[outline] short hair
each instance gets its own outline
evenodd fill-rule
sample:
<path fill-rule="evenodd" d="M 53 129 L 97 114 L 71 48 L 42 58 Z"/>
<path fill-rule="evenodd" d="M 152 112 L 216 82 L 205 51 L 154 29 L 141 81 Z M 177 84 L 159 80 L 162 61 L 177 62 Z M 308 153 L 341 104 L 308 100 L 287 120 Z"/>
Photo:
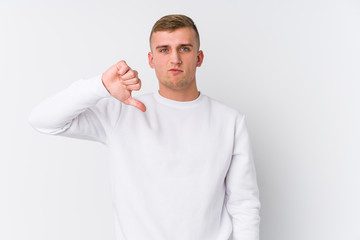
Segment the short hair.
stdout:
<path fill-rule="evenodd" d="M 184 15 L 178 14 L 174 14 L 172 15 L 168 15 L 164 16 L 157 21 L 154 25 L 151 32 L 149 39 L 149 40 L 151 44 L 151 38 L 153 34 L 154 33 L 158 31 L 174 31 L 180 28 L 187 27 L 193 28 L 195 32 L 195 36 L 198 43 L 199 48 L 200 46 L 200 39 L 198 31 L 196 26 L 194 22 L 191 18 Z"/>

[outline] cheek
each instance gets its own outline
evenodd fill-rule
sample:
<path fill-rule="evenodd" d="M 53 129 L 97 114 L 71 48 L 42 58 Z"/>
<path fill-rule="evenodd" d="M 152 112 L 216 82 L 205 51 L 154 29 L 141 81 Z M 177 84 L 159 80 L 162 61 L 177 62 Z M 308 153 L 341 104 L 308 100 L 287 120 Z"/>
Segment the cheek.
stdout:
<path fill-rule="evenodd" d="M 166 63 L 165 59 L 161 58 L 157 58 L 153 60 L 154 68 L 158 69 L 158 70 L 166 68 Z"/>
<path fill-rule="evenodd" d="M 164 67 L 164 63 L 161 60 L 157 59 L 156 60 L 154 59 L 153 63 L 154 69 L 157 75 L 159 75 L 163 74 L 164 70 L 165 69 L 167 68 Z"/>
<path fill-rule="evenodd" d="M 198 60 L 197 57 L 193 57 L 193 56 L 187 59 L 189 61 L 186 61 L 190 64 L 188 64 L 188 68 L 192 70 L 192 71 L 196 71 L 195 70 L 198 64 Z"/>

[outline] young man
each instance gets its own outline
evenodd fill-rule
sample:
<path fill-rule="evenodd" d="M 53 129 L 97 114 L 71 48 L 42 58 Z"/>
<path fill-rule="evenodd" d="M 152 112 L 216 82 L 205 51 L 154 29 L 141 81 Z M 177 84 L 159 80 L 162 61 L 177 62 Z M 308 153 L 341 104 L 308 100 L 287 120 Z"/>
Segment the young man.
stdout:
<path fill-rule="evenodd" d="M 43 133 L 81 138 L 98 141 L 108 146 L 110 153 L 109 167 L 117 240 L 257 240 L 259 236 L 259 213 L 260 205 L 254 164 L 244 118 L 241 113 L 199 92 L 196 83 L 196 68 L 201 66 L 204 56 L 201 50 L 198 31 L 192 20 L 184 15 L 170 15 L 162 18 L 155 23 L 150 36 L 151 51 L 148 56 L 150 66 L 154 68 L 159 82 L 159 91 L 132 97 L 130 92 L 140 89 L 141 83 L 137 72 L 129 67 L 125 61 L 117 62 L 101 75 L 90 79 L 74 82 L 71 86 L 46 100 L 34 109 L 28 120 L 34 128 Z"/>

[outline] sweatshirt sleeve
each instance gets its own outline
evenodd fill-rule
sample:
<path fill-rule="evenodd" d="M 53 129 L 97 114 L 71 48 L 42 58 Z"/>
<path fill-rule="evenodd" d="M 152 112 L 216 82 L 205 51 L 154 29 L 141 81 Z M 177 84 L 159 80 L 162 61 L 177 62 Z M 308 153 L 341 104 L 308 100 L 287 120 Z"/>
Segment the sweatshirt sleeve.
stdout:
<path fill-rule="evenodd" d="M 259 213 L 260 209 L 259 193 L 257 184 L 255 167 L 252 155 L 251 147 L 247 130 L 244 116 L 239 114 L 236 120 L 235 135 L 235 139 L 232 158 L 229 170 L 226 177 L 226 193 L 227 201 L 226 206 L 228 211 L 232 217 L 233 227 L 233 240 L 259 240 L 259 234 L 260 217 Z"/>
<path fill-rule="evenodd" d="M 71 137 L 96 141 L 107 144 L 107 134 L 109 127 L 113 125 L 116 120 L 116 115 L 120 113 L 121 105 L 119 101 L 110 101 L 112 97 L 103 85 L 101 80 L 102 74 L 95 77 L 87 79 L 81 79 L 72 83 L 69 87 L 46 99 L 34 108 L 30 114 L 28 120 L 31 126 L 41 133 L 66 136 Z M 114 103 L 119 102 L 116 106 L 109 104 L 110 102 Z"/>

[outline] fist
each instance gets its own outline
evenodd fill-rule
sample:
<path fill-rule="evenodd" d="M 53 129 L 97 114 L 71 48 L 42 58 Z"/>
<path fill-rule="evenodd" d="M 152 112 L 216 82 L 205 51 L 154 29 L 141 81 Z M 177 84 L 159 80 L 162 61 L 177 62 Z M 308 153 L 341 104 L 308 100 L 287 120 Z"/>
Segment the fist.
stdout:
<path fill-rule="evenodd" d="M 125 104 L 134 106 L 144 112 L 146 111 L 145 105 L 141 102 L 131 97 L 131 92 L 134 90 L 140 90 L 141 86 L 141 81 L 138 77 L 138 73 L 136 70 L 132 70 L 127 64 L 126 62 L 122 60 L 117 63 L 109 68 L 102 76 L 102 81 L 105 87 L 112 96 Z"/>

